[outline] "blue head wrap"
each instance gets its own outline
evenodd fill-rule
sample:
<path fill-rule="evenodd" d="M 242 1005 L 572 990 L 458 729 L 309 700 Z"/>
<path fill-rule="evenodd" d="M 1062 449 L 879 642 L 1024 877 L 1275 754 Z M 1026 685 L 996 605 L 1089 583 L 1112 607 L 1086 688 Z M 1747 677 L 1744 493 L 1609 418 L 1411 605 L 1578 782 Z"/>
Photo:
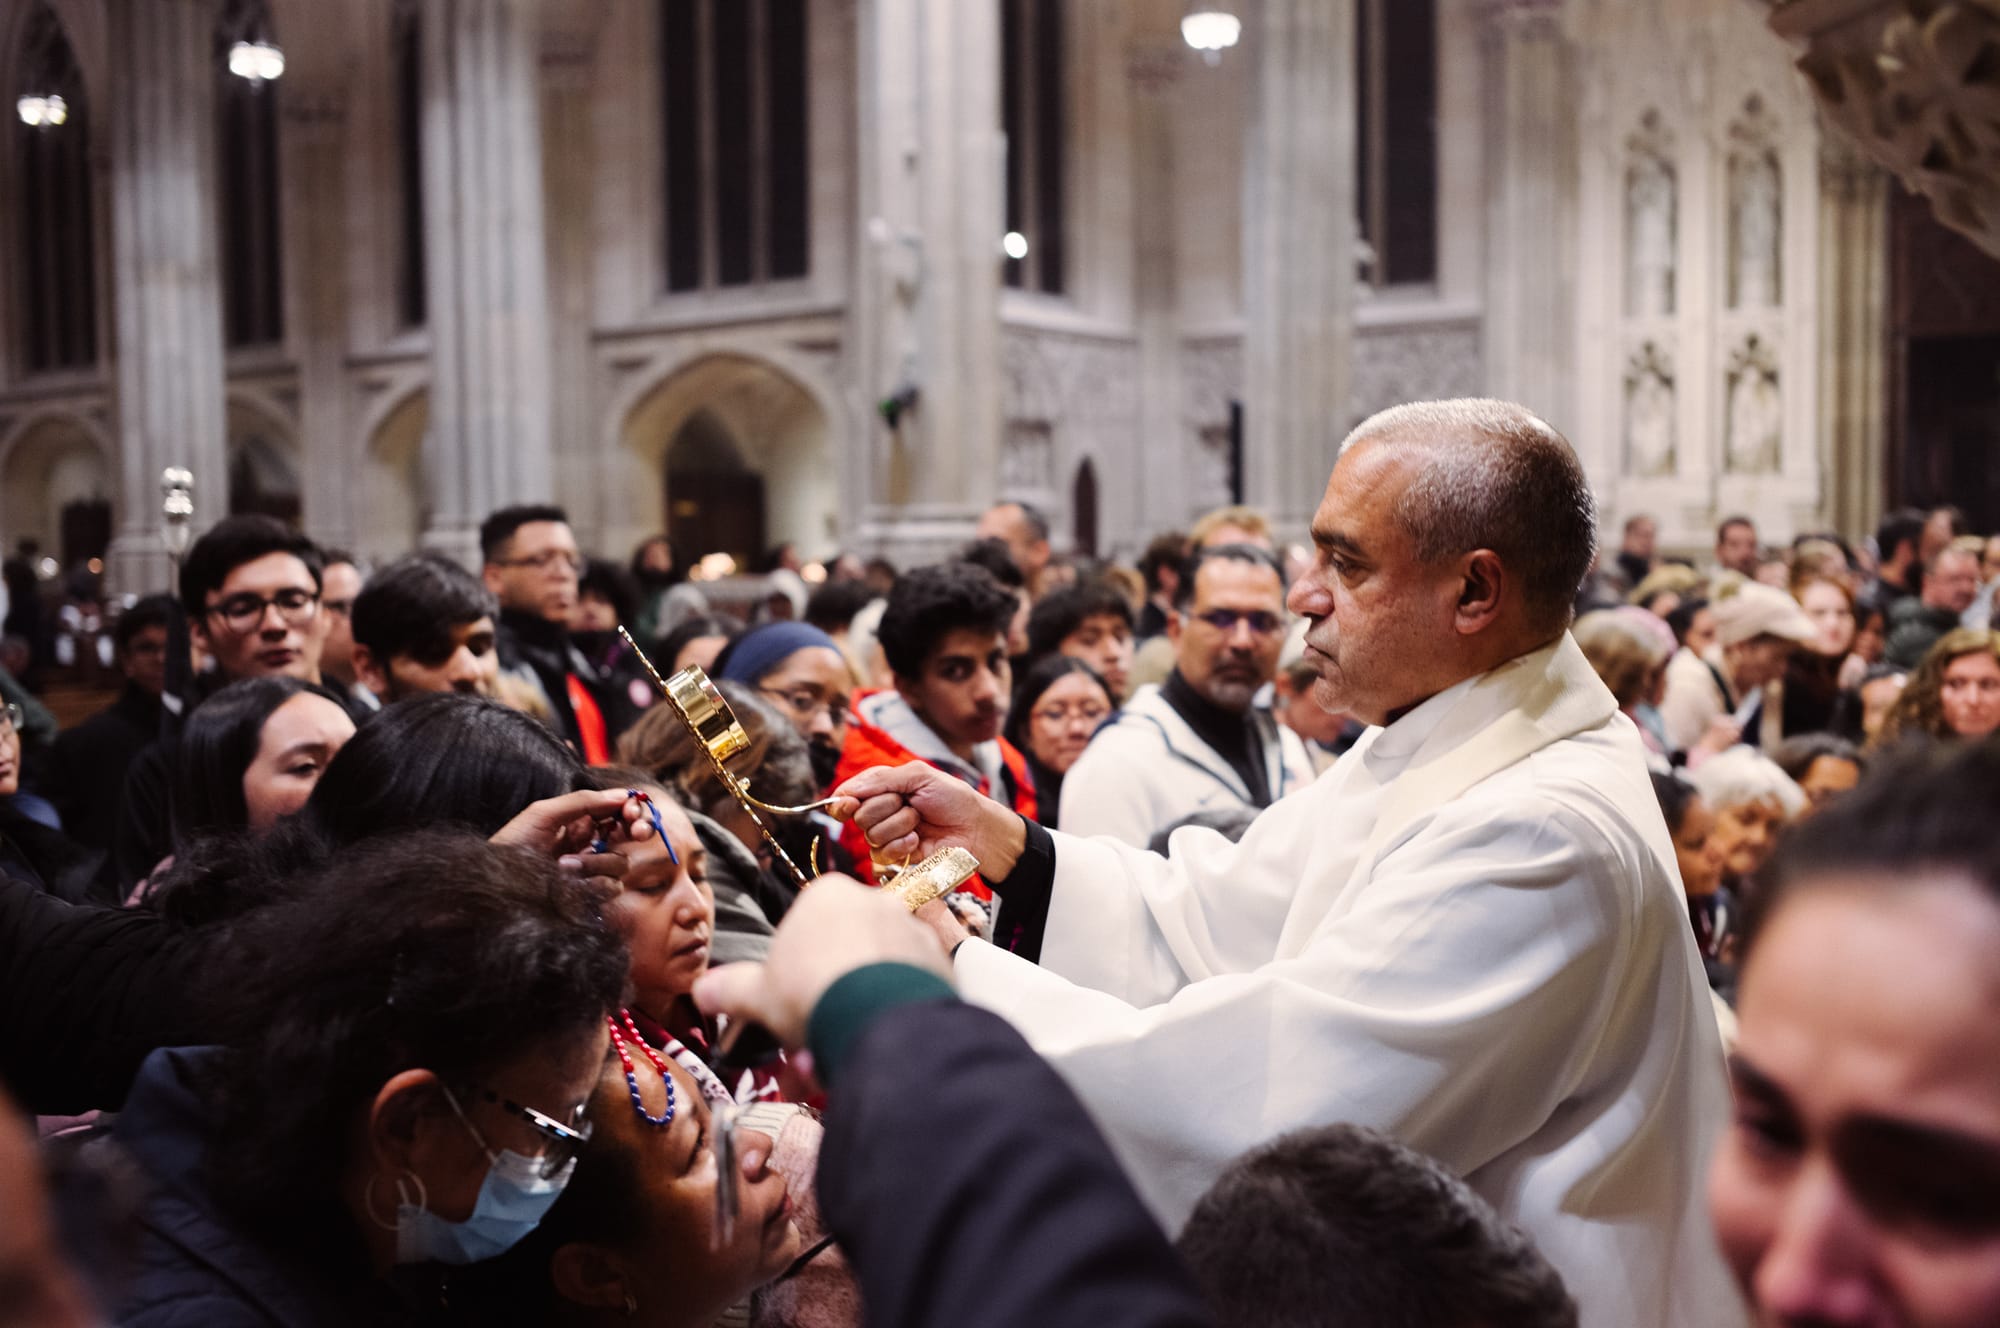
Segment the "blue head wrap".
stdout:
<path fill-rule="evenodd" d="M 821 629 L 799 622 L 781 622 L 763 625 L 748 632 L 731 646 L 720 674 L 720 678 L 753 686 L 795 652 L 812 647 L 822 647 L 838 651 L 837 643 Z"/>

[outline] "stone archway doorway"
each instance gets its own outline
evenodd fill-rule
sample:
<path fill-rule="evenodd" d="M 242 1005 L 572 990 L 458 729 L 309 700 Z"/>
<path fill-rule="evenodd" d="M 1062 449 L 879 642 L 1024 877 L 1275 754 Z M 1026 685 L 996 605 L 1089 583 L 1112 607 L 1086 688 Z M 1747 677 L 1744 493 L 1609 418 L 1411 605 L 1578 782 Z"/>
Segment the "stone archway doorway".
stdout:
<path fill-rule="evenodd" d="M 676 548 L 691 560 L 712 553 L 727 553 L 746 566 L 765 549 L 767 497 L 764 477 L 749 468 L 725 425 L 710 410 L 697 409 L 676 432 L 667 449 L 664 470 L 668 530 Z"/>
<path fill-rule="evenodd" d="M 626 443 L 658 477 L 663 522 L 685 558 L 692 560 L 711 553 L 728 553 L 743 565 L 778 543 L 793 543 L 807 559 L 831 553 L 839 536 L 839 495 L 829 417 L 819 397 L 777 364 L 748 354 L 721 351 L 691 361 L 669 374 L 641 398 L 625 419 Z"/>

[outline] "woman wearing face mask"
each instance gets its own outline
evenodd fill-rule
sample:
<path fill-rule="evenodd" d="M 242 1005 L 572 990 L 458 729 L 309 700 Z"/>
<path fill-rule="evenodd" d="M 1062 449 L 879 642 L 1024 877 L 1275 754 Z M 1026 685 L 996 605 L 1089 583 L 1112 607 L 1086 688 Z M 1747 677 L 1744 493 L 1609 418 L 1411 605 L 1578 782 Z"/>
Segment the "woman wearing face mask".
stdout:
<path fill-rule="evenodd" d="M 782 711 L 800 735 L 807 740 L 819 791 L 829 790 L 845 737 L 854 683 L 851 670 L 834 640 L 823 631 L 801 623 L 775 623 L 756 628 L 734 642 L 718 660 L 719 678 L 750 686 Z"/>
<path fill-rule="evenodd" d="M 424 831 L 379 838 L 346 850 L 306 886 L 243 918 L 210 956 L 209 988 L 225 1044 L 157 1052 L 147 1061 L 114 1133 L 149 1181 L 136 1274 L 116 1321 L 129 1326 L 251 1322 L 284 1325 L 383 1322 L 423 1283 L 408 1265 L 460 1265 L 499 1255 L 525 1237 L 560 1195 L 590 1129 L 588 1102 L 600 1076 L 627 964 L 623 942 L 603 916 L 603 891 L 566 876 L 544 857 L 456 832 Z"/>
<path fill-rule="evenodd" d="M 567 1190 L 535 1233 L 501 1260 L 453 1273 L 448 1286 L 449 1322 L 484 1325 L 501 1322 L 547 1325 L 636 1324 L 643 1328 L 706 1328 L 758 1287 L 779 1277 L 805 1252 L 787 1194 L 787 1178 L 769 1165 L 774 1142 L 762 1132 L 740 1128 L 736 1134 L 738 1211 L 727 1239 L 717 1231 L 715 1193 L 723 1160 L 716 1151 L 710 1104 L 695 1079 L 678 1064 L 635 1048 L 628 1033 L 623 1056 L 608 1058 L 589 1105 L 594 1131 Z"/>

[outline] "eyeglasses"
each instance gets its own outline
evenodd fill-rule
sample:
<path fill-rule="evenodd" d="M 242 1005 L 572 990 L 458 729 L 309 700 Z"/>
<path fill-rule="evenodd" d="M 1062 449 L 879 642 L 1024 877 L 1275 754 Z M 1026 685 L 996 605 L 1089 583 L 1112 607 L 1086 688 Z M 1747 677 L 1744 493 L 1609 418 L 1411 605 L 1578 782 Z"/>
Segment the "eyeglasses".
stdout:
<path fill-rule="evenodd" d="M 570 1122 L 566 1123 L 517 1102 L 482 1085 L 465 1084 L 465 1091 L 501 1108 L 505 1112 L 525 1122 L 545 1140 L 545 1151 L 537 1158 L 539 1175 L 545 1179 L 560 1173 L 580 1152 L 591 1136 L 592 1128 L 587 1116 L 587 1103 L 581 1103 L 572 1110 Z M 476 1128 L 467 1121 L 468 1127 L 485 1143 Z"/>
<path fill-rule="evenodd" d="M 275 606 L 284 622 L 293 627 L 304 626 L 315 617 L 320 603 L 318 593 L 297 588 L 287 588 L 267 597 L 248 592 L 231 595 L 208 608 L 207 613 L 220 617 L 233 632 L 246 633 L 255 629 L 263 620 L 268 609 Z"/>
<path fill-rule="evenodd" d="M 0 707 L 0 732 L 12 731 L 17 732 L 21 731 L 25 722 L 25 715 L 20 706 L 14 703 L 9 702 Z"/>
<path fill-rule="evenodd" d="M 527 567 L 539 571 L 546 571 L 559 566 L 572 573 L 580 573 L 584 562 L 579 554 L 566 550 L 552 549 L 530 556 L 495 560 L 495 565 L 505 568 Z"/>
<path fill-rule="evenodd" d="M 850 717 L 850 704 L 847 698 L 838 696 L 822 697 L 810 690 L 783 691 L 759 688 L 761 694 L 784 705 L 799 722 L 811 722 L 824 712 L 836 728 L 845 725 Z"/>
<path fill-rule="evenodd" d="M 1110 713 L 1109 707 L 1090 704 L 1039 707 L 1032 711 L 1032 718 L 1041 723 L 1050 725 L 1065 724 L 1076 718 L 1094 727 Z"/>
<path fill-rule="evenodd" d="M 1254 635 L 1264 636 L 1277 632 L 1285 623 L 1280 615 L 1266 611 L 1240 611 L 1218 608 L 1190 615 L 1194 618 L 1223 633 L 1231 633 L 1239 622 L 1247 624 Z"/>

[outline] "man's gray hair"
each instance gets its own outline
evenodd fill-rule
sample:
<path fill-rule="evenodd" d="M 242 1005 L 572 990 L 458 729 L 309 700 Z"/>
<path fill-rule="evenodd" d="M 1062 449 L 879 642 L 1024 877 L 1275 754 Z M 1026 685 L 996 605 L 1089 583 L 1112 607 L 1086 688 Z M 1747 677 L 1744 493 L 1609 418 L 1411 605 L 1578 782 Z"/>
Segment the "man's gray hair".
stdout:
<path fill-rule="evenodd" d="M 1558 631 L 1570 622 L 1576 595 L 1589 571 L 1596 548 L 1596 504 L 1572 445 L 1557 430 L 1518 404 L 1488 399 L 1461 399 L 1409 404 L 1380 412 L 1359 425 L 1341 446 L 1342 454 L 1362 442 L 1378 442 L 1393 448 L 1423 449 L 1418 471 L 1396 504 L 1393 517 L 1414 542 L 1420 560 L 1435 565 L 1480 549 L 1492 550 L 1519 584 L 1534 625 Z"/>

